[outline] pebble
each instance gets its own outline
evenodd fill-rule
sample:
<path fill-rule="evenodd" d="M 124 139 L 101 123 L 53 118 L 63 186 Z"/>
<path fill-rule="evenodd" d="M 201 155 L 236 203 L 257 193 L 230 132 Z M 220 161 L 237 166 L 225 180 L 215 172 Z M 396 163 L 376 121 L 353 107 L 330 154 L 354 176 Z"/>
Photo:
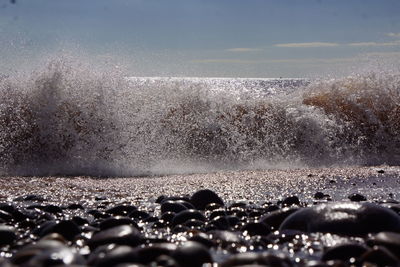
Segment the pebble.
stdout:
<path fill-rule="evenodd" d="M 212 191 L 207 189 L 203 189 L 196 192 L 191 196 L 190 201 L 196 209 L 203 210 L 205 209 L 208 204 L 215 203 L 224 206 L 224 202 L 223 201 L 216 193 Z"/>
<path fill-rule="evenodd" d="M 206 217 L 199 211 L 191 209 L 189 210 L 185 210 L 180 212 L 175 215 L 172 221 L 172 225 L 176 226 L 174 225 L 182 224 L 189 220 L 194 219 L 202 221 L 206 221 Z"/>
<path fill-rule="evenodd" d="M 389 209 L 372 203 L 343 202 L 333 203 L 322 204 L 311 207 L 298 210 L 283 221 L 279 230 L 290 229 L 298 230 L 309 233 L 314 232 L 330 233 L 348 236 L 363 236 L 369 233 L 377 233 L 383 231 L 387 231 L 400 232 L 400 217 L 396 213 Z"/>
<path fill-rule="evenodd" d="M 0 256 L 0 266 L 104 266 L 167 266 L 172 267 L 201 266 L 266 266 L 294 266 L 325 267 L 386 265 L 399 266 L 400 244 L 400 227 L 399 204 L 391 199 L 374 203 L 363 200 L 359 202 L 327 202 L 329 196 L 322 193 L 308 196 L 309 202 L 303 202 L 295 195 L 279 201 L 269 201 L 262 204 L 247 202 L 228 202 L 226 206 L 221 198 L 211 190 L 199 190 L 190 197 L 184 196 L 166 196 L 155 198 L 146 202 L 142 200 L 134 203 L 129 203 L 122 199 L 108 199 L 84 201 L 63 206 L 45 201 L 24 201 L 0 203 Z M 323 203 L 312 202 L 313 196 Z"/>
<path fill-rule="evenodd" d="M 366 201 L 367 200 L 366 197 L 360 194 L 356 193 L 355 193 L 351 195 L 347 198 L 351 201 L 358 202 L 362 201 Z"/>
<path fill-rule="evenodd" d="M 122 245 L 136 246 L 142 243 L 142 235 L 138 229 L 130 225 L 121 225 L 95 233 L 92 237 L 88 242 L 89 247 L 93 248 L 97 247 L 101 245 L 110 244 L 112 243 Z"/>
<path fill-rule="evenodd" d="M 3 246 L 11 244 L 17 237 L 15 230 L 13 227 L 5 225 L 0 225 L 0 247 Z"/>
<path fill-rule="evenodd" d="M 200 267 L 204 265 L 202 264 L 208 263 L 212 263 L 213 260 L 209 252 L 208 248 L 197 242 L 187 241 L 181 246 L 172 252 L 172 257 L 176 260 L 180 267 Z"/>

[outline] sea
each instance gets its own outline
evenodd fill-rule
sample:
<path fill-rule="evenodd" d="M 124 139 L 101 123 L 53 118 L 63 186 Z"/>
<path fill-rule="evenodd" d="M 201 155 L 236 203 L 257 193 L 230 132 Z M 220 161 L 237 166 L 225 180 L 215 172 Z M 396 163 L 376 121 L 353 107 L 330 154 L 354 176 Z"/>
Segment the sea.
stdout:
<path fill-rule="evenodd" d="M 142 176 L 246 170 L 263 170 L 277 168 L 294 168 L 393 165 L 400 165 L 400 72 L 391 70 L 379 71 L 365 71 L 340 77 L 298 78 L 214 78 L 192 77 L 137 77 L 114 68 L 102 69 L 58 58 L 31 72 L 13 72 L 0 75 L 0 176 L 57 176 L 81 175 L 115 177 Z"/>

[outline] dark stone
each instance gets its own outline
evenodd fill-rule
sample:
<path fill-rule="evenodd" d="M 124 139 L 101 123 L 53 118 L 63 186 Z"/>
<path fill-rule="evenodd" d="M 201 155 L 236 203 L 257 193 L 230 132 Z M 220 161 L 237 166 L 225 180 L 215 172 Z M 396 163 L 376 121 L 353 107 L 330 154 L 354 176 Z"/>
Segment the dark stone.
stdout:
<path fill-rule="evenodd" d="M 44 236 L 51 233 L 57 233 L 61 235 L 66 239 L 71 241 L 72 240 L 73 240 L 75 236 L 81 233 L 80 229 L 76 223 L 70 220 L 59 221 L 61 222 L 53 221 L 48 221 L 41 225 L 40 228 L 39 236 L 43 237 Z"/>
<path fill-rule="evenodd" d="M 12 220 L 13 218 L 13 216 L 7 212 L 2 210 L 0 210 L 0 220 L 5 221 L 3 222 L 8 222 Z"/>
<path fill-rule="evenodd" d="M 273 205 L 269 205 L 265 208 L 265 212 L 272 212 L 277 210 L 281 210 L 280 209 L 277 205 L 271 204 Z"/>
<path fill-rule="evenodd" d="M 247 218 L 248 215 L 246 211 L 242 208 L 236 207 L 237 208 L 233 208 L 228 211 L 228 215 L 234 215 L 240 218 Z"/>
<path fill-rule="evenodd" d="M 103 230 L 118 226 L 123 225 L 130 225 L 136 227 L 134 228 L 138 228 L 138 227 L 137 223 L 130 218 L 126 217 L 122 217 L 116 216 L 118 217 L 111 217 L 104 220 L 99 223 L 100 230 Z"/>
<path fill-rule="evenodd" d="M 88 262 L 88 266 L 106 267 L 111 266 L 120 266 L 121 264 L 125 264 L 138 262 L 139 258 L 136 252 L 137 250 L 131 247 L 127 246 L 121 246 L 113 244 L 109 244 L 111 245 L 100 246 L 93 251 L 89 257 Z"/>
<path fill-rule="evenodd" d="M 204 221 L 202 221 L 194 219 L 191 219 L 187 221 L 182 225 L 190 228 L 198 228 L 204 225 Z"/>
<path fill-rule="evenodd" d="M 121 216 L 125 216 L 134 211 L 138 209 L 134 206 L 130 205 L 118 205 L 116 206 L 111 208 L 107 210 L 106 209 L 106 214 L 107 213 L 111 214 L 115 216 L 119 215 Z"/>
<path fill-rule="evenodd" d="M 215 225 L 218 230 L 228 230 L 230 228 L 230 224 L 226 216 L 218 216 L 209 221 L 209 223 Z"/>
<path fill-rule="evenodd" d="M 112 228 L 101 231 L 93 235 L 91 239 L 87 242 L 90 248 L 94 248 L 102 245 L 114 243 L 120 245 L 126 245 L 134 247 L 142 243 L 142 237 L 139 231 L 135 227 L 127 225 L 117 226 Z"/>
<path fill-rule="evenodd" d="M 192 241 L 200 243 L 204 246 L 210 248 L 214 246 L 215 245 L 214 241 L 210 239 L 210 238 L 207 234 L 199 232 L 199 233 L 193 236 L 188 239 L 190 241 Z"/>
<path fill-rule="evenodd" d="M 300 209 L 296 207 L 292 207 L 290 208 L 284 208 L 276 211 L 270 212 L 272 213 L 267 214 L 261 218 L 261 221 L 266 224 L 270 226 L 274 229 L 279 229 L 280 226 L 283 221 L 289 216 L 298 210 Z"/>
<path fill-rule="evenodd" d="M 64 244 L 58 241 L 54 240 L 40 240 L 38 243 L 32 244 L 25 246 L 15 253 L 11 259 L 11 262 L 16 265 L 22 265 L 27 262 L 35 256 L 36 256 L 46 251 L 56 251 L 61 249 L 61 250 L 65 247 Z M 41 265 L 32 265 L 34 266 L 39 266 Z"/>
<path fill-rule="evenodd" d="M 237 217 L 233 215 L 229 215 L 231 216 L 226 216 L 226 217 L 228 221 L 230 226 L 233 227 L 240 223 L 240 219 Z"/>
<path fill-rule="evenodd" d="M 46 205 L 43 209 L 43 211 L 48 212 L 54 214 L 59 214 L 63 213 L 63 210 L 59 207 L 55 205 L 53 205 L 49 204 L 51 205 Z"/>
<path fill-rule="evenodd" d="M 360 194 L 356 193 L 353 194 L 348 197 L 348 199 L 354 202 L 366 201 L 367 200 L 366 197 Z"/>
<path fill-rule="evenodd" d="M 381 232 L 370 238 L 371 239 L 367 242 L 373 246 L 375 245 L 382 246 L 386 248 L 391 251 L 394 255 L 400 255 L 400 235 L 399 233 L 387 232 Z"/>
<path fill-rule="evenodd" d="M 78 216 L 74 216 L 72 219 L 73 222 L 80 226 L 87 224 L 89 224 L 89 221 L 85 218 L 80 217 Z"/>
<path fill-rule="evenodd" d="M 314 195 L 314 198 L 320 200 L 318 199 L 323 199 L 325 197 L 324 193 L 320 192 L 316 192 Z"/>
<path fill-rule="evenodd" d="M 167 224 L 171 223 L 176 214 L 177 213 L 171 212 L 166 212 L 161 215 L 161 219 L 165 222 L 169 223 Z"/>
<path fill-rule="evenodd" d="M 215 210 L 210 213 L 209 218 L 211 220 L 216 217 L 223 216 L 227 216 L 227 215 L 226 211 L 222 209 L 217 209 L 219 210 Z"/>
<path fill-rule="evenodd" d="M 146 219 L 150 217 L 150 213 L 149 215 L 147 212 L 139 210 L 135 210 L 130 213 L 127 215 L 131 218 L 137 219 L 138 220 L 142 220 Z"/>
<path fill-rule="evenodd" d="M 190 199 L 190 202 L 194 205 L 196 209 L 203 210 L 205 209 L 208 204 L 215 203 L 219 204 L 224 207 L 224 203 L 223 201 L 216 193 L 212 191 L 207 189 L 203 189 L 198 191 L 194 193 Z"/>
<path fill-rule="evenodd" d="M 174 200 L 175 202 L 183 205 L 188 209 L 195 209 L 194 205 L 189 202 L 189 199 L 183 198 L 185 199 L 180 199 Z"/>
<path fill-rule="evenodd" d="M 284 220 L 280 227 L 281 230 L 290 229 L 299 230 L 305 232 L 318 232 L 352 236 L 362 236 L 371 233 L 375 233 L 383 231 L 387 231 L 400 232 L 400 217 L 396 213 L 389 209 L 376 204 L 368 203 L 344 202 L 332 203 L 322 204 L 308 208 L 304 208 L 297 211 Z"/>
<path fill-rule="evenodd" d="M 257 235 L 264 236 L 268 235 L 271 231 L 271 229 L 269 226 L 262 222 L 252 222 L 245 224 L 241 229 L 242 233 L 246 231 L 248 235 L 252 236 Z"/>
<path fill-rule="evenodd" d="M 11 244 L 16 240 L 17 236 L 13 227 L 4 225 L 0 225 L 0 247 L 3 246 Z"/>
<path fill-rule="evenodd" d="M 74 222 L 70 220 L 63 220 L 65 221 L 61 221 L 55 225 L 54 226 L 52 230 L 52 232 L 57 233 L 61 235 L 66 239 L 71 241 L 72 239 L 73 241 L 74 237 L 81 233 L 81 232 L 77 224 Z"/>
<path fill-rule="evenodd" d="M 164 213 L 168 211 L 178 213 L 181 211 L 189 209 L 186 206 L 176 201 L 169 200 L 162 203 L 161 208 L 161 212 Z"/>
<path fill-rule="evenodd" d="M 163 195 L 159 196 L 156 200 L 155 203 L 161 204 L 163 201 L 163 200 L 167 198 L 167 196 Z"/>
<path fill-rule="evenodd" d="M 90 209 L 92 210 L 88 210 L 87 213 L 91 215 L 95 218 L 100 219 L 105 219 L 111 217 L 110 214 L 101 212 L 101 211 L 94 209 Z"/>
<path fill-rule="evenodd" d="M 200 243 L 191 241 L 186 241 L 182 246 L 177 248 L 172 254 L 172 257 L 178 262 L 179 266 L 184 267 L 200 267 L 204 265 L 202 264 L 208 263 L 212 263 L 213 261 L 211 256 L 207 248 Z"/>
<path fill-rule="evenodd" d="M 330 248 L 323 253 L 322 259 L 323 261 L 336 260 L 347 261 L 351 258 L 357 258 L 364 254 L 367 250 L 368 249 L 364 246 L 359 244 L 343 244 Z"/>
<path fill-rule="evenodd" d="M 188 227 L 180 224 L 175 226 L 172 229 L 172 233 L 176 233 L 175 234 L 189 231 L 191 229 Z"/>
<path fill-rule="evenodd" d="M 375 246 L 370 250 L 360 257 L 360 262 L 376 264 L 378 266 L 399 266 L 400 260 L 399 258 L 388 250 L 386 248 L 382 247 Z"/>
<path fill-rule="evenodd" d="M 212 203 L 208 204 L 205 208 L 205 210 L 210 211 L 216 210 L 222 208 L 220 207 L 224 207 L 223 206 L 217 203 Z"/>
<path fill-rule="evenodd" d="M 236 232 L 224 231 L 216 230 L 214 230 L 209 232 L 212 241 L 219 243 L 222 247 L 226 247 L 232 244 L 243 244 L 243 241 Z"/>
<path fill-rule="evenodd" d="M 79 209 L 84 210 L 84 207 L 80 204 L 79 204 L 74 203 L 69 205 L 68 204 L 67 209 L 75 210 Z"/>
<path fill-rule="evenodd" d="M 191 219 L 196 219 L 202 221 L 206 221 L 206 219 L 202 213 L 196 210 L 184 210 L 175 215 L 172 221 L 172 225 L 176 226 L 174 225 L 182 224 Z"/>
<path fill-rule="evenodd" d="M 171 267 L 180 267 L 176 260 L 173 258 L 169 256 L 165 255 L 160 255 L 154 262 L 154 266 Z M 120 267 L 119 265 L 118 267 Z"/>
<path fill-rule="evenodd" d="M 282 201 L 282 205 L 285 206 L 300 205 L 300 202 L 298 197 L 296 196 L 291 196 L 286 198 Z"/>
<path fill-rule="evenodd" d="M 274 255 L 266 253 L 246 252 L 247 253 L 242 253 L 231 256 L 228 260 L 224 261 L 220 266 L 222 267 L 243 266 L 265 266 L 284 267 L 288 267 L 292 266 L 291 261 L 283 256 Z"/>
<path fill-rule="evenodd" d="M 177 249 L 177 245 L 176 245 L 172 243 L 157 243 L 159 244 L 154 244 L 151 246 L 137 249 L 136 253 L 138 257 L 138 263 L 147 264 L 151 262 L 156 260 L 159 256 L 165 255 L 169 256 L 173 254 L 173 252 Z"/>
<path fill-rule="evenodd" d="M 65 246 L 60 246 L 47 250 L 42 250 L 37 254 L 28 262 L 28 266 L 70 266 L 77 265 L 75 266 L 81 265 L 81 266 L 85 264 L 85 260 L 81 255 L 69 248 Z"/>
<path fill-rule="evenodd" d="M 28 194 L 30 195 L 21 196 L 14 199 L 16 201 L 33 201 L 42 202 L 46 200 L 46 199 L 41 196 L 33 194 Z"/>
<path fill-rule="evenodd" d="M 376 171 L 378 172 L 377 173 L 383 174 L 384 172 L 385 174 L 385 171 L 381 169 Z"/>

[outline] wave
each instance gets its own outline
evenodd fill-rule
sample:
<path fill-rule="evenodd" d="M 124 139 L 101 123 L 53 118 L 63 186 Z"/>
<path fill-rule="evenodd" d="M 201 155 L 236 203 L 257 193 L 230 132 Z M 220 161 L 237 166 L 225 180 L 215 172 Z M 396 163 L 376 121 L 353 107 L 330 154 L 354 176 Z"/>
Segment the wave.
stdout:
<path fill-rule="evenodd" d="M 337 79 L 320 80 L 288 79 L 129 78 L 117 70 L 103 70 L 61 57 L 29 75 L 16 73 L 0 77 L 0 169 L 2 175 L 76 175 L 125 176 L 212 171 L 224 169 L 270 168 L 276 166 L 311 166 L 396 164 L 400 164 L 400 74 L 388 72 L 373 72 Z"/>

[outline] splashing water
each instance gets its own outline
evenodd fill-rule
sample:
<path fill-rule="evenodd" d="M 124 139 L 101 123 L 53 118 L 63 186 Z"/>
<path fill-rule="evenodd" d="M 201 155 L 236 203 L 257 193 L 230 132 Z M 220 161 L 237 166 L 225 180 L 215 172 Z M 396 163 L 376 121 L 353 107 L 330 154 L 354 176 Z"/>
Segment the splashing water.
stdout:
<path fill-rule="evenodd" d="M 48 64 L 46 68 L 28 75 L 16 74 L 0 77 L 0 170 L 3 175 L 70 175 L 77 174 L 119 176 L 209 171 L 223 169 L 264 168 L 285 164 L 292 166 L 325 166 L 349 164 L 400 164 L 400 76 L 395 73 L 369 73 L 338 79 L 311 81 L 303 79 L 217 79 L 195 78 L 130 78 L 117 71 L 101 71 L 61 57 Z"/>

